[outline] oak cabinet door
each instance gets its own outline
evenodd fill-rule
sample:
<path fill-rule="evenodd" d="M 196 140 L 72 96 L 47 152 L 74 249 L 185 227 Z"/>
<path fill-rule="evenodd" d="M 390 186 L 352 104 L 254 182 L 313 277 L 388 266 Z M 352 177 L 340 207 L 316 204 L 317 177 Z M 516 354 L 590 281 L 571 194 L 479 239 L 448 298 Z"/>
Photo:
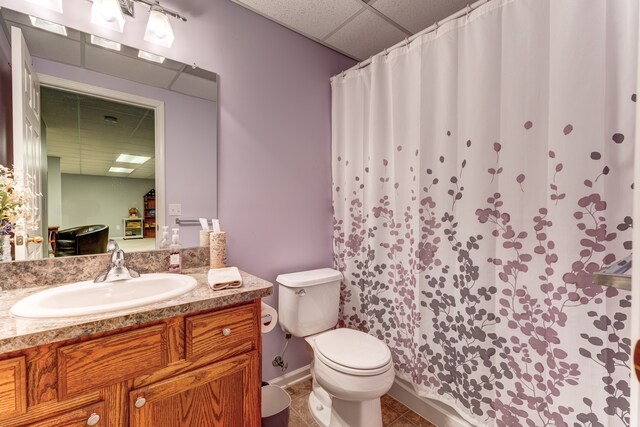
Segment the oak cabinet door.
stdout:
<path fill-rule="evenodd" d="M 104 402 L 98 402 L 98 403 L 82 408 L 69 411 L 49 419 L 37 422 L 32 422 L 21 427 L 81 427 L 94 426 L 98 427 L 105 426 L 104 417 Z"/>
<path fill-rule="evenodd" d="M 198 426 L 243 427 L 260 426 L 260 398 L 259 359 L 258 352 L 254 351 L 191 371 L 130 392 L 129 397 L 131 427 L 183 427 Z"/>

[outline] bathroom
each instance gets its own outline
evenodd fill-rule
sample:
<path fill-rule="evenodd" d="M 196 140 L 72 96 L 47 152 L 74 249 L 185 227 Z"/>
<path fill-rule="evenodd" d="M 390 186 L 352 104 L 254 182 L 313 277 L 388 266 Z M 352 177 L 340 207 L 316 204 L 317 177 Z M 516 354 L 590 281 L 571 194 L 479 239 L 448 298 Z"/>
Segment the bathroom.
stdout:
<path fill-rule="evenodd" d="M 197 273 L 198 288 L 170 301 L 189 301 L 190 307 L 162 306 L 150 321 L 149 307 L 135 307 L 80 323 L 77 316 L 53 321 L 15 318 L 5 298 L 30 295 L 30 290 L 92 279 L 109 266 L 108 254 L 46 259 L 50 248 L 46 227 L 20 236 L 27 243 L 9 251 L 13 261 L 0 264 L 0 426 L 86 425 L 93 414 L 97 425 L 164 425 L 136 413 L 164 414 L 157 400 L 171 380 L 187 390 L 190 371 L 227 379 L 210 383 L 228 393 L 243 395 L 241 409 L 224 399 L 215 405 L 216 419 L 195 419 L 165 425 L 260 425 L 260 380 L 289 391 L 289 425 L 492 426 L 638 426 L 640 398 L 632 354 L 640 335 L 639 285 L 630 286 L 629 272 L 617 283 L 603 269 L 632 255 L 634 209 L 640 208 L 640 197 L 633 190 L 637 117 L 638 0 L 493 0 L 476 2 L 423 0 L 164 0 L 159 5 L 187 19 L 168 18 L 175 36 L 170 48 L 145 40 L 149 3 L 134 1 L 135 17 L 125 15 L 123 32 L 91 23 L 92 2 L 83 0 L 0 0 L 0 164 L 14 165 L 16 127 L 11 84 L 11 13 L 30 15 L 69 27 L 69 34 L 93 35 L 167 58 L 164 67 L 207 80 L 189 94 L 137 81 L 151 76 L 148 65 L 101 69 L 78 66 L 64 42 L 39 47 L 25 22 L 23 32 L 42 84 L 82 92 L 97 88 L 99 96 L 119 98 L 155 110 L 155 219 L 159 249 L 163 226 L 179 229 L 183 272 L 211 265 L 210 248 L 201 248 L 198 217 L 216 218 L 226 235 L 226 264 L 242 270 L 243 287 L 209 292 L 206 273 Z M 303 337 L 334 328 L 367 331 L 395 375 L 370 400 L 336 404 L 310 384 L 315 341 Z M 291 273 L 333 268 L 342 276 L 322 276 L 333 285 L 329 323 L 308 334 L 287 324 L 287 308 L 312 300 L 316 287 Z M 167 272 L 166 251 L 136 252 L 124 247 L 126 264 L 143 275 Z M 82 362 L 96 341 L 116 359 L 130 347 L 141 348 L 140 354 L 110 366 L 111 380 Z M 260 317 L 261 301 L 278 310 L 279 324 L 262 335 L 252 322 Z M 233 351 L 225 353 L 203 340 L 219 327 Z M 225 313 L 233 313 L 248 329 L 225 326 Z M 119 316 L 108 331 L 105 319 Z"/>

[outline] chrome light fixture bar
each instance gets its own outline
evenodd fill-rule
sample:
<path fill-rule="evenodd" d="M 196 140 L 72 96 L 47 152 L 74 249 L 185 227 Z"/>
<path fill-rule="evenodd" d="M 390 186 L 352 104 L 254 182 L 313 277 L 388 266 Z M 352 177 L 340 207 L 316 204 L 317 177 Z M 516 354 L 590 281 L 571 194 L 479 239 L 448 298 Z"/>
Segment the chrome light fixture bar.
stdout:
<path fill-rule="evenodd" d="M 153 9 L 158 10 L 164 14 L 185 22 L 188 20 L 177 12 L 166 8 L 160 5 L 158 1 L 146 0 L 119 0 L 121 8 L 123 13 L 128 15 L 134 18 L 134 2 L 142 3 L 148 6 Z"/>
<path fill-rule="evenodd" d="M 125 21 L 124 14 L 134 17 L 135 13 L 134 3 L 137 2 L 149 6 L 150 10 L 144 38 L 145 41 L 169 48 L 172 46 L 175 36 L 169 20 L 169 16 L 185 22 L 186 18 L 174 11 L 161 6 L 158 0 L 89 0 L 93 2 L 91 14 L 91 22 L 116 31 L 123 32 Z"/>

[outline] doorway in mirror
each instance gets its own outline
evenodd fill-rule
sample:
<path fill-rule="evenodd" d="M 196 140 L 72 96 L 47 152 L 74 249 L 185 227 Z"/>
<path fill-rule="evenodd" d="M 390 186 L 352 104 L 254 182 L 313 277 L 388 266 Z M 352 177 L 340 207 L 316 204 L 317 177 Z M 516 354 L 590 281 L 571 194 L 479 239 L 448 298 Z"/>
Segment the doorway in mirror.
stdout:
<path fill-rule="evenodd" d="M 156 181 L 156 152 L 155 113 L 152 108 L 43 85 L 41 89 L 42 126 L 44 130 L 47 165 L 47 185 L 43 192 L 47 203 L 47 228 L 58 228 L 53 237 L 55 243 L 49 245 L 49 256 L 71 256 L 105 252 L 107 240 L 115 239 L 121 247 L 129 245 L 130 251 L 155 249 L 155 233 L 149 233 L 144 227 L 155 227 L 155 217 L 152 222 L 145 217 L 156 213 L 149 209 L 149 194 L 155 195 Z"/>

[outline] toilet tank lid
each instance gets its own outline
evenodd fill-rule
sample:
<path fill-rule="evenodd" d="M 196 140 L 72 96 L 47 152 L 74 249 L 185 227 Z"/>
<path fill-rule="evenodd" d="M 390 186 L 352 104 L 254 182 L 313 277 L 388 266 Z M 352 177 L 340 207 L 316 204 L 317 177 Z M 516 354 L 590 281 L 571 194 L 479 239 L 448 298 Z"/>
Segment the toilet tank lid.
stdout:
<path fill-rule="evenodd" d="M 342 279 L 342 273 L 336 270 L 329 268 L 320 269 L 283 274 L 277 276 L 276 281 L 282 285 L 293 288 L 298 287 L 306 287 L 316 285 L 323 284 Z"/>

